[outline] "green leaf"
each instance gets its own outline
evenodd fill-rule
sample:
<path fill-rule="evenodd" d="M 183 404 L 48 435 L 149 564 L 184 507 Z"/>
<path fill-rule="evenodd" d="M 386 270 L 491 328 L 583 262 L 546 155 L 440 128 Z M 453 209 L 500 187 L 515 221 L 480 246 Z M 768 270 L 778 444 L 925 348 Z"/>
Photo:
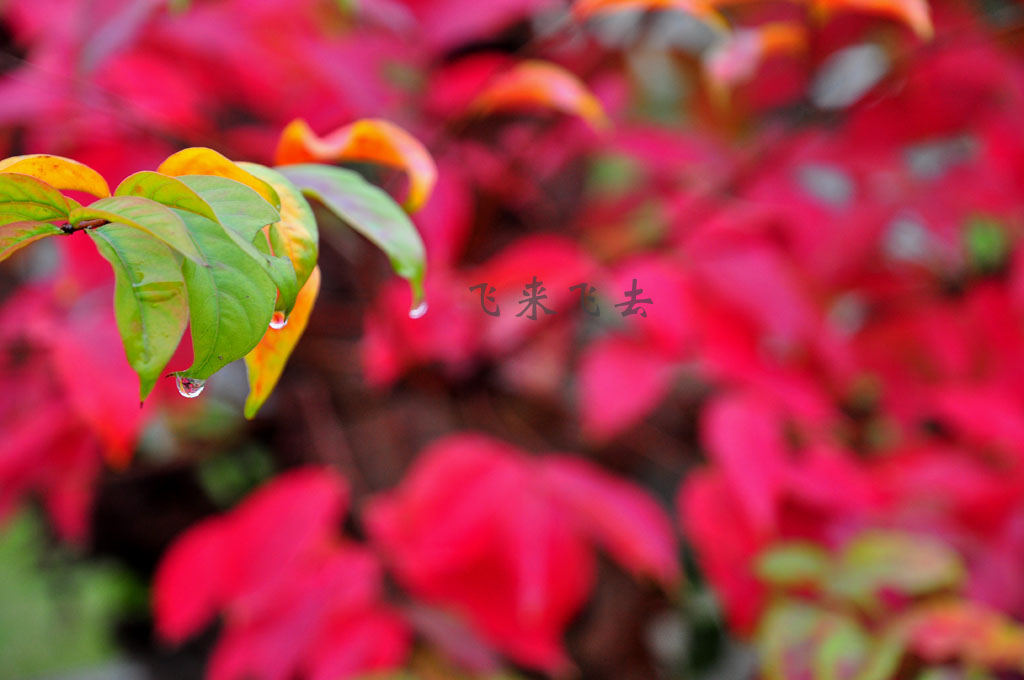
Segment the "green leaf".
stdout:
<path fill-rule="evenodd" d="M 845 547 L 838 561 L 837 572 L 829 582 L 829 589 L 835 595 L 871 611 L 879 609 L 882 605 L 879 596 L 882 589 L 892 589 L 909 597 L 917 597 L 960 586 L 965 577 L 965 568 L 958 554 L 942 543 L 928 537 L 891 531 L 868 531 L 860 534 Z"/>
<path fill-rule="evenodd" d="M 836 616 L 822 633 L 813 662 L 813 680 L 853 680 L 866 665 L 872 653 L 874 642 L 861 626 L 851 619 Z"/>
<path fill-rule="evenodd" d="M 831 566 L 831 559 L 826 551 L 812 543 L 793 542 L 776 547 L 764 553 L 759 559 L 756 566 L 758 578 L 768 584 L 784 588 L 789 588 L 821 584 L 828 574 Z"/>
<path fill-rule="evenodd" d="M 977 217 L 970 220 L 964 230 L 963 237 L 967 252 L 968 260 L 974 269 L 981 272 L 990 272 L 998 270 L 1006 261 L 1011 245 L 1009 237 L 1006 230 L 998 221 L 982 217 Z"/>
<path fill-rule="evenodd" d="M 46 222 L 24 221 L 0 224 L 0 262 L 4 261 L 15 252 L 28 245 L 43 238 L 63 233 L 61 228 Z"/>
<path fill-rule="evenodd" d="M 260 264 L 249 255 L 240 250 L 221 225 L 200 216 L 182 211 L 178 213 L 187 224 L 204 256 L 211 263 L 209 267 L 200 267 L 189 261 L 184 262 L 182 269 L 188 293 L 194 360 L 193 365 L 179 375 L 196 380 L 204 380 L 224 366 L 243 357 L 256 346 L 266 333 L 274 311 L 275 287 Z"/>
<path fill-rule="evenodd" d="M 877 640 L 851 616 L 831 611 L 817 605 L 793 599 L 778 601 L 769 608 L 759 624 L 757 635 L 757 644 L 761 661 L 762 675 L 768 680 L 788 680 L 792 678 L 812 678 L 816 680 L 887 680 L 891 675 L 877 675 L 894 669 L 901 659 L 903 648 L 898 639 L 889 637 Z"/>
<path fill-rule="evenodd" d="M 187 292 L 179 258 L 162 242 L 120 224 L 110 224 L 87 232 L 104 258 L 112 265 L 115 273 L 114 308 L 118 327 L 129 363 L 140 377 L 140 400 L 145 400 L 180 343 L 188 322 Z"/>
<path fill-rule="evenodd" d="M 31 176 L 15 173 L 0 173 L 0 223 L 35 221 L 47 221 L 59 219 L 67 219 L 69 212 L 68 202 L 58 190 L 46 183 Z"/>
<path fill-rule="evenodd" d="M 814 606 L 796 601 L 781 601 L 771 606 L 759 622 L 756 640 L 763 677 L 767 680 L 787 680 L 794 677 L 805 677 L 807 668 L 811 661 L 807 652 L 813 648 L 813 643 L 826 619 L 823 611 Z"/>
<path fill-rule="evenodd" d="M 117 630 L 119 622 L 142 615 L 138 603 L 143 586 L 126 570 L 94 560 L 86 560 L 54 545 L 51 525 L 32 512 L 25 511 L 5 519 L 0 538 L 0 600 L 5 604 L 0 609 L 0 660 L 0 678 L 11 679 L 74 677 L 84 668 L 97 669 L 118 659 Z"/>
<path fill-rule="evenodd" d="M 256 262 L 275 285 L 279 293 L 277 308 L 289 313 L 294 305 L 299 288 L 295 270 L 290 260 L 284 256 L 270 255 L 262 229 L 281 220 L 278 211 L 251 188 L 237 181 L 218 176 L 202 175 L 186 175 L 179 179 L 195 191 L 210 205 L 224 231 L 236 246 Z"/>
<path fill-rule="evenodd" d="M 277 193 L 281 201 L 280 221 L 271 226 L 269 231 L 270 241 L 275 253 L 288 256 L 295 270 L 299 289 L 305 284 L 317 262 L 319 240 L 317 223 L 311 206 L 296 186 L 279 172 L 258 164 L 241 162 L 238 165 L 258 178 L 268 183 Z"/>
<path fill-rule="evenodd" d="M 150 199 L 133 196 L 114 196 L 98 200 L 87 206 L 73 209 L 68 219 L 76 226 L 84 220 L 102 219 L 140 230 L 157 238 L 195 262 L 205 265 L 206 262 L 180 216 L 173 210 Z"/>
<path fill-rule="evenodd" d="M 883 631 L 876 643 L 870 656 L 857 676 L 856 680 L 889 680 L 895 676 L 905 653 L 905 645 L 901 636 L 891 631 Z"/>
<path fill-rule="evenodd" d="M 139 196 L 153 200 L 168 207 L 196 213 L 217 222 L 217 216 L 209 204 L 191 188 L 177 178 L 150 171 L 142 171 L 131 175 L 121 182 L 114 194 L 118 196 Z"/>
<path fill-rule="evenodd" d="M 387 193 L 364 180 L 358 173 L 337 167 L 312 164 L 298 164 L 276 168 L 279 172 L 294 183 L 307 196 L 317 200 L 351 227 L 371 241 L 386 253 L 396 274 L 410 281 L 414 309 L 423 302 L 423 283 L 426 266 L 425 248 L 418 232 L 404 211 Z"/>

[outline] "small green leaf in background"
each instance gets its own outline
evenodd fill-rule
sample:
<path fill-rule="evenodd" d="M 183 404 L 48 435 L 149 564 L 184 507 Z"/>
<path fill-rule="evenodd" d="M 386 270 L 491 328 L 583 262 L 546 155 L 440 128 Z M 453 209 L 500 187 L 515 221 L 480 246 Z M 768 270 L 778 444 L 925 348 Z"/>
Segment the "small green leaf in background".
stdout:
<path fill-rule="evenodd" d="M 248 254 L 240 250 L 221 225 L 192 213 L 178 212 L 187 224 L 205 258 L 211 263 L 209 267 L 198 266 L 189 260 L 184 263 L 183 272 L 188 292 L 194 360 L 193 366 L 179 375 L 196 380 L 204 380 L 224 366 L 243 357 L 257 345 L 267 331 L 274 311 L 276 290 L 261 265 Z"/>
<path fill-rule="evenodd" d="M 0 534 L 0 632 L 0 680 L 25 680 L 92 668 L 111 662 L 116 654 L 113 630 L 120 616 L 135 613 L 146 601 L 142 586 L 127 573 L 108 565 L 77 563 L 64 553 L 47 548 L 44 543 L 45 530 L 41 521 L 32 513 L 25 512 L 10 519 Z"/>
<path fill-rule="evenodd" d="M 14 253 L 32 243 L 46 237 L 64 233 L 59 227 L 47 222 L 22 221 L 0 224 L 0 262 L 4 261 Z"/>
<path fill-rule="evenodd" d="M 904 648 L 898 637 L 890 636 L 877 640 L 853 617 L 797 600 L 783 600 L 773 604 L 762 620 L 757 633 L 757 645 L 764 677 L 770 680 L 791 680 L 795 678 L 811 678 L 815 680 L 890 680 L 902 659 Z"/>
<path fill-rule="evenodd" d="M 136 196 L 114 196 L 96 201 L 88 206 L 77 207 L 70 213 L 69 220 L 76 225 L 85 220 L 102 219 L 137 229 L 158 238 L 194 262 L 205 265 L 206 261 L 179 215 L 173 210 L 152 200 Z"/>
<path fill-rule="evenodd" d="M 140 377 L 140 400 L 145 400 L 177 348 L 188 322 L 188 304 L 184 278 L 178 257 L 162 242 L 123 225 L 111 224 L 87 232 L 104 258 L 112 265 L 115 273 L 114 307 L 118 327 L 129 363 Z"/>
<path fill-rule="evenodd" d="M 592 195 L 598 197 L 622 196 L 638 183 L 642 177 L 642 169 L 634 159 L 624 154 L 607 153 L 594 158 L 588 166 L 587 191 Z"/>
<path fill-rule="evenodd" d="M 201 461 L 198 470 L 200 481 L 209 498 L 220 508 L 227 509 L 235 504 L 262 484 L 271 478 L 274 472 L 273 459 L 266 450 L 259 446 L 252 444 L 238 450 L 205 458 Z"/>
<path fill-rule="evenodd" d="M 822 634 L 813 661 L 813 680 L 854 680 L 870 658 L 873 646 L 873 639 L 854 620 L 843 617 L 835 617 Z"/>
<path fill-rule="evenodd" d="M 813 605 L 794 601 L 783 601 L 775 604 L 764 614 L 759 625 L 756 639 L 762 673 L 767 680 L 787 680 L 798 677 L 806 677 L 806 671 L 810 661 L 808 654 L 813 651 L 812 640 L 824 622 L 824 612 Z M 794 653 L 802 649 L 802 654 Z"/>
<path fill-rule="evenodd" d="M 761 555 L 756 566 L 757 577 L 767 584 L 782 588 L 794 588 L 804 586 L 818 586 L 824 582 L 831 568 L 832 562 L 829 554 L 816 544 L 803 542 L 794 542 L 775 547 Z"/>
<path fill-rule="evenodd" d="M 279 167 L 278 171 L 291 181 L 307 196 L 320 202 L 343 221 L 383 250 L 388 257 L 396 274 L 408 280 L 412 289 L 412 309 L 418 309 L 424 301 L 423 283 L 426 269 L 426 258 L 424 244 L 417 230 L 401 207 L 384 191 L 364 180 L 358 173 L 337 167 L 312 164 L 298 164 Z"/>
<path fill-rule="evenodd" d="M 305 284 L 317 263 L 319 242 L 318 227 L 312 208 L 299 189 L 282 174 L 265 166 L 241 161 L 238 165 L 258 178 L 263 180 L 276 190 L 281 201 L 280 221 L 271 226 L 270 233 L 270 241 L 275 253 L 288 256 L 295 270 L 299 289 Z"/>
<path fill-rule="evenodd" d="M 121 182 L 114 194 L 118 196 L 138 196 L 152 200 L 168 207 L 195 213 L 217 222 L 217 215 L 206 201 L 180 179 L 152 171 L 141 171 L 131 175 Z"/>
<path fill-rule="evenodd" d="M 256 262 L 277 288 L 281 299 L 276 307 L 290 313 L 299 290 L 295 269 L 286 256 L 273 256 L 268 252 L 267 239 L 262 232 L 263 228 L 280 220 L 279 212 L 251 188 L 237 181 L 218 176 L 198 175 L 185 175 L 179 179 L 200 195 L 212 208 L 224 232 L 238 248 Z"/>
<path fill-rule="evenodd" d="M 975 271 L 984 272 L 990 272 L 1000 269 L 1006 261 L 1010 248 L 1009 238 L 1004 227 L 997 221 L 985 218 L 975 218 L 970 220 L 965 228 L 963 236 L 970 265 Z"/>
<path fill-rule="evenodd" d="M 837 564 L 837 574 L 829 583 L 832 594 L 861 606 L 868 611 L 877 611 L 881 606 L 880 591 L 890 589 L 909 597 L 916 597 L 960 586 L 965 577 L 965 568 L 958 554 L 942 543 L 928 537 L 891 531 L 864 531 L 844 547 Z"/>
<path fill-rule="evenodd" d="M 60 192 L 48 184 L 31 176 L 14 173 L 0 173 L 0 223 L 32 221 L 47 221 L 67 218 L 69 213 L 69 204 Z"/>

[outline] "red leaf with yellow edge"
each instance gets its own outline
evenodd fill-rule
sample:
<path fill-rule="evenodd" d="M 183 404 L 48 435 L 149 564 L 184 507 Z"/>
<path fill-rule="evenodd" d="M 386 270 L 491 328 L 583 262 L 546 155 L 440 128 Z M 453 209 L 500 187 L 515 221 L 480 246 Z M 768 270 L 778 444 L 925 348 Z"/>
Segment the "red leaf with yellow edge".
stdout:
<path fill-rule="evenodd" d="M 573 6 L 573 12 L 578 19 L 585 19 L 598 14 L 630 10 L 673 10 L 685 12 L 722 28 L 726 25 L 724 20 L 711 3 L 704 0 L 577 0 Z"/>
<path fill-rule="evenodd" d="M 812 0 L 811 7 L 818 18 L 825 20 L 837 14 L 845 12 L 858 12 L 882 15 L 903 23 L 922 39 L 931 39 L 935 33 L 927 0 Z"/>
<path fill-rule="evenodd" d="M 488 86 L 470 105 L 471 110 L 484 114 L 500 111 L 511 111 L 536 108 L 547 108 L 571 115 L 578 115 L 596 130 L 608 129 L 610 123 L 599 100 L 592 94 L 584 83 L 572 73 L 554 64 L 535 60 L 523 62 L 495 78 Z"/>
<path fill-rule="evenodd" d="M 280 206 L 280 200 L 276 192 L 270 184 L 254 176 L 229 159 L 212 149 L 201 147 L 191 147 L 178 152 L 167 158 L 158 168 L 158 172 L 175 177 L 187 175 L 213 175 L 235 180 L 253 189 L 276 208 Z"/>
<path fill-rule="evenodd" d="M 101 198 L 110 196 L 109 186 L 104 178 L 95 170 L 77 161 L 59 156 L 43 154 L 35 154 L 9 157 L 0 161 L 0 173 L 18 173 L 31 176 L 43 181 L 60 190 L 81 191 Z"/>
<path fill-rule="evenodd" d="M 320 269 L 316 267 L 299 293 L 287 325 L 278 329 L 271 327 L 260 342 L 245 358 L 250 387 L 244 410 L 246 418 L 253 418 L 274 389 L 283 371 L 285 365 L 307 326 L 320 286 Z"/>
<path fill-rule="evenodd" d="M 342 127 L 323 137 L 317 136 L 304 120 L 298 119 L 291 122 L 284 130 L 278 145 L 275 161 L 278 165 L 319 162 L 355 161 L 372 162 L 403 169 L 409 177 L 409 193 L 403 205 L 408 212 L 417 212 L 429 198 L 437 179 L 437 167 L 431 155 L 421 142 L 399 126 L 382 119 L 363 119 Z"/>

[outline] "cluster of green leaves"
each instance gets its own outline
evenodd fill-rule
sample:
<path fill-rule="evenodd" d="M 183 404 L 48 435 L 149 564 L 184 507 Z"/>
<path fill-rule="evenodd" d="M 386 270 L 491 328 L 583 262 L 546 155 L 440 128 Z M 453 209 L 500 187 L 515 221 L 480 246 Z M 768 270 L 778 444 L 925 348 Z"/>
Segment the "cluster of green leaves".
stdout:
<path fill-rule="evenodd" d="M 422 241 L 406 214 L 390 196 L 348 169 L 307 163 L 274 169 L 251 163 L 234 163 L 211 149 L 193 148 L 172 155 L 155 171 L 142 171 L 127 178 L 112 192 L 97 172 L 71 159 L 42 155 L 16 157 L 0 161 L 0 261 L 31 243 L 47 237 L 85 231 L 115 272 L 114 311 L 129 363 L 140 378 L 140 398 L 145 400 L 177 349 L 187 327 L 191 330 L 193 365 L 175 374 L 183 394 L 190 396 L 200 392 L 205 380 L 229 363 L 245 357 L 253 391 L 245 412 L 250 418 L 269 395 L 307 320 L 303 318 L 288 331 L 282 328 L 306 291 L 300 314 L 308 318 L 318 287 L 318 228 L 308 196 L 316 200 L 387 253 L 397 274 L 411 281 L 415 306 L 422 302 L 425 255 Z M 62 191 L 86 192 L 98 199 L 83 205 Z M 282 337 L 268 338 L 279 330 Z"/>
<path fill-rule="evenodd" d="M 895 532 L 869 531 L 857 536 L 835 555 L 814 544 L 797 542 L 780 545 L 763 554 L 758 564 L 758 577 L 771 589 L 774 599 L 760 622 L 757 639 L 764 677 L 775 680 L 803 677 L 819 680 L 888 680 L 896 678 L 987 678 L 1000 671 L 1024 672 L 1024 627 L 988 607 L 962 598 L 966 570 L 958 554 L 941 543 L 922 537 Z"/>

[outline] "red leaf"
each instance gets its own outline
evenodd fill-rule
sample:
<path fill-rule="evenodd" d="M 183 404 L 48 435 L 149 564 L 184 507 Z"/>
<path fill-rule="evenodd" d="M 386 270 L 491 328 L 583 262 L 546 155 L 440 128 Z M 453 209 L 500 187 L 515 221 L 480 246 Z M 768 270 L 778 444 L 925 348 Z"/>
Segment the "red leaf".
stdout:
<path fill-rule="evenodd" d="M 681 577 L 671 520 L 662 508 L 638 486 L 622 480 L 583 460 L 567 457 L 548 457 L 542 463 L 542 477 L 554 501 L 564 505 L 582 530 L 603 546 L 624 566 L 638 576 L 650 576 L 668 588 L 675 586 Z"/>
<path fill-rule="evenodd" d="M 726 480 L 734 490 L 739 504 L 751 528 L 762 534 L 773 533 L 778 523 L 777 505 L 784 481 L 785 463 L 787 456 L 779 414 L 768 404 L 750 395 L 739 394 L 719 397 L 706 408 L 702 417 L 702 439 L 711 457 L 722 469 Z"/>
<path fill-rule="evenodd" d="M 599 440 L 607 439 L 620 434 L 647 416 L 669 393 L 675 373 L 675 362 L 652 350 L 650 346 L 621 336 L 610 335 L 588 345 L 581 360 L 578 374 L 577 401 L 583 429 L 587 435 Z"/>

